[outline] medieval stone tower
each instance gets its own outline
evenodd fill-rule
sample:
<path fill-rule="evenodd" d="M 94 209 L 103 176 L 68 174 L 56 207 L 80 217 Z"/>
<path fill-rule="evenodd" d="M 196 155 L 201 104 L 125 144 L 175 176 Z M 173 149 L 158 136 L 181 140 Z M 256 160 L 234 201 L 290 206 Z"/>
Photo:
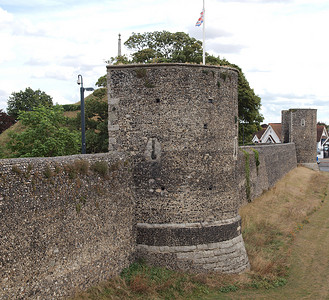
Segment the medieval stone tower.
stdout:
<path fill-rule="evenodd" d="M 168 267 L 192 270 L 214 270 L 224 272 L 240 272 L 246 269 L 249 265 L 241 233 L 235 174 L 237 154 L 238 114 L 237 92 L 238 76 L 237 70 L 231 68 L 185 64 L 150 64 L 146 65 L 130 65 L 108 66 L 109 118 L 109 150 L 128 153 L 133 159 L 133 172 L 136 188 L 136 235 L 138 254 L 151 263 Z"/>
<path fill-rule="evenodd" d="M 284 143 L 295 143 L 296 149 L 297 163 L 316 163 L 317 150 L 316 146 L 317 130 L 317 109 L 292 109 L 288 110 L 282 110 L 282 135 Z"/>

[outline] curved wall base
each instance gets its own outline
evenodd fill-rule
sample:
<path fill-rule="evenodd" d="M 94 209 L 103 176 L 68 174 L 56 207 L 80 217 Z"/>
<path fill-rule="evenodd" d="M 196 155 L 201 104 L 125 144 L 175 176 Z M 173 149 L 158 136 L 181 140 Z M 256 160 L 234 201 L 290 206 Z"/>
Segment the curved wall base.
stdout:
<path fill-rule="evenodd" d="M 236 218 L 211 224 L 199 223 L 177 224 L 137 224 L 137 257 L 145 259 L 149 264 L 168 267 L 172 269 L 176 269 L 202 272 L 207 271 L 214 271 L 224 273 L 240 273 L 246 270 L 250 267 L 243 239 L 241 233 L 241 223 L 240 216 Z"/>

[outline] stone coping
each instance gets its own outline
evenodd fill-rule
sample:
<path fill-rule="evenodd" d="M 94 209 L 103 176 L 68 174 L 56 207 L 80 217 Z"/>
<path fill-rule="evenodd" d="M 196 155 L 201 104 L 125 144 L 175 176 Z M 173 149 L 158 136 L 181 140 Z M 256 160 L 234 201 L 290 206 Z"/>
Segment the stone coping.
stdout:
<path fill-rule="evenodd" d="M 239 146 L 240 149 L 246 149 L 257 148 L 274 147 L 287 147 L 289 145 L 295 145 L 295 143 L 269 143 L 271 144 L 264 143 L 261 143 L 252 145 Z"/>
<path fill-rule="evenodd" d="M 183 67 L 202 68 L 214 68 L 218 69 L 223 68 L 234 71 L 238 73 L 239 73 L 239 70 L 235 68 L 229 66 L 213 65 L 192 64 L 188 63 L 148 63 L 146 64 L 128 64 L 112 65 L 108 65 L 105 67 L 109 70 L 110 69 L 119 69 L 140 68 L 150 68 L 171 67 Z"/>
<path fill-rule="evenodd" d="M 120 152 L 113 151 L 115 152 L 109 152 L 90 154 L 78 154 L 67 156 L 42 157 L 30 157 L 12 158 L 8 158 L 0 159 L 0 164 L 10 163 L 27 162 L 49 162 L 68 161 L 79 160 L 88 159 L 92 159 L 111 158 L 124 159 L 126 155 Z"/>

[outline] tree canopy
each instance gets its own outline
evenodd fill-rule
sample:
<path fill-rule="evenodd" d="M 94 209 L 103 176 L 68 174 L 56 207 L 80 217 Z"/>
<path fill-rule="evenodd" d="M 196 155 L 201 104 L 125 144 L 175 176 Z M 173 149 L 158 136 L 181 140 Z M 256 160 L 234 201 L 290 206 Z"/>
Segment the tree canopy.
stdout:
<path fill-rule="evenodd" d="M 10 133 L 10 140 L 7 146 L 13 153 L 13 157 L 43 157 L 69 155 L 80 153 L 81 147 L 81 141 L 80 134 L 78 131 L 68 127 L 68 120 L 63 114 L 63 109 L 58 105 L 50 107 L 40 106 L 34 107 L 33 111 L 21 111 L 18 118 L 26 128 L 26 130 L 20 133 Z"/>
<path fill-rule="evenodd" d="M 34 91 L 29 87 L 24 90 L 26 91 L 14 92 L 12 93 L 7 102 L 8 106 L 7 109 L 8 115 L 13 117 L 13 118 L 17 119 L 20 111 L 31 111 L 36 107 L 42 105 L 42 106 L 49 107 L 53 105 L 52 97 L 48 95 L 44 92 L 39 90 Z"/>
<path fill-rule="evenodd" d="M 156 31 L 154 32 L 148 32 L 143 34 L 137 33 L 133 33 L 124 44 L 129 49 L 135 51 L 132 55 L 132 62 L 138 63 L 161 62 L 178 62 L 183 63 L 187 62 L 194 63 L 198 63 L 202 62 L 202 43 L 194 38 L 183 32 L 172 33 L 167 31 Z"/>
<path fill-rule="evenodd" d="M 88 96 L 85 102 L 85 118 L 86 140 L 86 153 L 100 153 L 108 151 L 108 105 L 107 98 L 104 102 L 104 97 L 106 97 L 107 92 L 106 88 L 100 88 L 95 90 L 92 95 Z M 81 113 L 79 112 L 74 122 L 77 129 L 81 131 Z M 103 75 L 97 82 L 101 82 L 104 77 Z"/>

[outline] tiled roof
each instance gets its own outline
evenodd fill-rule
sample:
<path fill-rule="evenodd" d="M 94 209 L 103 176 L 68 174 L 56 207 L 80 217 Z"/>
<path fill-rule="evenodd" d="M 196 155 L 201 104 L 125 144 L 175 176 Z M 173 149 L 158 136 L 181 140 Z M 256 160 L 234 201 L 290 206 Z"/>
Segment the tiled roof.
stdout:
<path fill-rule="evenodd" d="M 281 136 L 281 130 L 282 126 L 281 123 L 269 123 L 269 124 L 275 132 L 278 137 L 280 140 L 281 141 L 282 141 Z"/>
<path fill-rule="evenodd" d="M 255 134 L 259 140 L 260 140 L 260 139 L 266 130 L 266 128 L 264 128 L 259 131 L 255 133 Z"/>
<path fill-rule="evenodd" d="M 322 135 L 324 128 L 324 126 L 322 125 L 317 125 L 317 142 L 321 142 L 320 141 L 322 137 Z"/>

